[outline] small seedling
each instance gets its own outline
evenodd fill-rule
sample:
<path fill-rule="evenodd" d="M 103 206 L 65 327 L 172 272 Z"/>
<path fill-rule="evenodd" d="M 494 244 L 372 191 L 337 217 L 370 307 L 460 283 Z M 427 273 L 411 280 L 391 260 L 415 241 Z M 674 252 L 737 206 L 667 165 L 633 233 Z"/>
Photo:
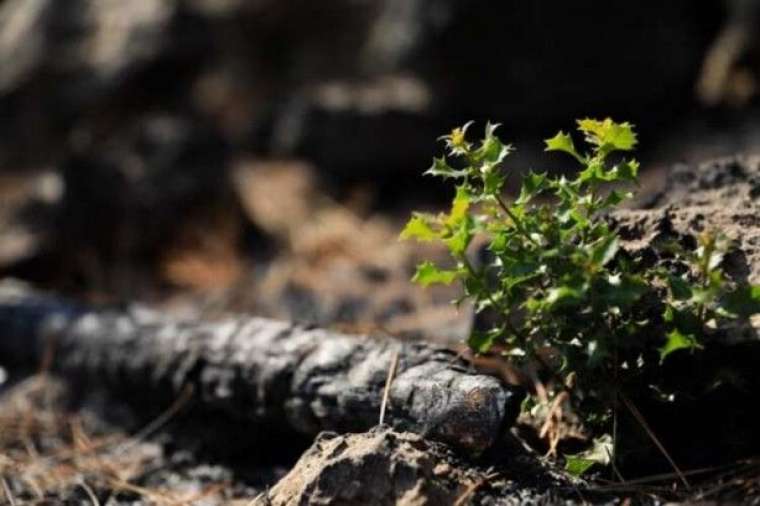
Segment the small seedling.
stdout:
<path fill-rule="evenodd" d="M 463 294 L 459 301 L 470 300 L 477 312 L 491 314 L 487 328 L 476 328 L 467 341 L 475 353 L 498 353 L 517 363 L 538 364 L 571 393 L 579 412 L 587 423 L 598 426 L 608 424 L 617 393 L 631 380 L 658 366 L 672 354 L 702 349 L 704 339 L 720 321 L 760 312 L 760 286 L 739 285 L 727 278 L 720 266 L 724 254 L 731 248 L 727 240 L 715 234 L 703 234 L 696 252 L 671 244 L 669 255 L 686 267 L 678 274 L 660 266 L 648 266 L 621 249 L 621 238 L 605 216 L 633 194 L 625 188 L 637 184 L 639 163 L 625 156 L 638 142 L 632 124 L 603 120 L 583 119 L 576 123 L 586 147 L 578 148 L 572 136 L 562 131 L 546 141 L 546 151 L 566 153 L 581 166 L 574 176 L 555 177 L 537 171 L 524 174 L 518 197 L 509 201 L 502 196 L 507 174 L 503 164 L 513 149 L 495 134 L 498 125 L 487 123 L 482 139 L 474 143 L 467 138 L 471 122 L 442 137 L 446 150 L 425 173 L 453 182 L 456 191 L 450 211 L 442 214 L 414 213 L 401 234 L 401 238 L 444 244 L 454 263 L 447 269 L 428 261 L 419 265 L 413 280 L 421 285 L 461 283 Z M 485 248 L 484 260 L 474 262 L 471 245 L 476 238 Z"/>

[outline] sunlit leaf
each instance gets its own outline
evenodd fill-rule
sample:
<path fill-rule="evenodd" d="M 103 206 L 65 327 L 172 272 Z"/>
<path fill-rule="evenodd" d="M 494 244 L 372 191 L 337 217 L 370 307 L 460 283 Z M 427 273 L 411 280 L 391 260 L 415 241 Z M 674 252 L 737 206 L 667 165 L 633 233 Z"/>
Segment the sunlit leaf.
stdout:
<path fill-rule="evenodd" d="M 634 148 L 637 142 L 636 135 L 631 124 L 626 122 L 622 123 L 617 123 L 609 118 L 602 120 L 588 119 L 578 120 L 578 129 L 583 132 L 587 141 L 592 144 L 608 150 L 622 150 L 626 151 Z"/>
<path fill-rule="evenodd" d="M 675 328 L 666 335 L 666 342 L 664 346 L 659 349 L 661 362 L 665 360 L 669 355 L 676 351 L 684 349 L 694 349 L 699 347 L 698 343 L 694 335 L 690 334 L 683 334 L 679 329 Z"/>
<path fill-rule="evenodd" d="M 424 172 L 425 175 L 429 175 L 443 177 L 444 179 L 453 178 L 462 178 L 466 176 L 468 172 L 464 169 L 460 170 L 455 169 L 449 165 L 444 156 L 439 158 L 434 158 L 432 166 L 428 170 Z"/>
<path fill-rule="evenodd" d="M 450 284 L 457 279 L 460 273 L 455 270 L 445 270 L 439 269 L 434 263 L 427 261 L 418 265 L 417 270 L 412 280 L 413 281 L 423 286 L 428 286 L 432 284 Z"/>
<path fill-rule="evenodd" d="M 450 213 L 446 220 L 446 225 L 453 227 L 458 226 L 467 215 L 471 201 L 469 192 L 465 186 L 458 186 L 454 200 L 453 198 L 452 207 Z"/>
<path fill-rule="evenodd" d="M 593 467 L 597 463 L 592 460 L 576 456 L 566 455 L 565 458 L 565 471 L 571 475 L 577 477 L 581 477 Z"/>
<path fill-rule="evenodd" d="M 413 215 L 411 219 L 407 223 L 400 235 L 400 240 L 415 239 L 423 242 L 432 241 L 440 238 L 440 233 L 433 229 L 431 225 L 432 217 L 419 213 Z"/>
<path fill-rule="evenodd" d="M 474 152 L 474 158 L 480 162 L 484 162 L 494 166 L 499 164 L 511 153 L 513 149 L 511 145 L 504 144 L 494 133 L 500 124 L 493 124 L 489 122 L 486 125 L 484 138 L 481 143 L 480 147 Z"/>
<path fill-rule="evenodd" d="M 578 154 L 571 136 L 560 130 L 554 137 L 545 140 L 545 151 L 561 151 L 569 154 L 580 161 L 582 161 L 582 157 Z"/>
<path fill-rule="evenodd" d="M 460 223 L 451 236 L 445 240 L 445 243 L 454 257 L 461 257 L 466 251 L 473 237 L 473 232 L 472 221 L 465 217 Z"/>

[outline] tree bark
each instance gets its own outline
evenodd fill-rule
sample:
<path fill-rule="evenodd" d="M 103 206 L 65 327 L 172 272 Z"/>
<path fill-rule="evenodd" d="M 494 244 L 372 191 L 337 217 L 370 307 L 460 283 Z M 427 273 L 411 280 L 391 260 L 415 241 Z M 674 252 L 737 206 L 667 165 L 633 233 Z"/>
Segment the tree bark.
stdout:
<path fill-rule="evenodd" d="M 53 297 L 37 294 L 15 283 L 4 282 L 0 284 L 0 356 L 7 367 L 36 365 L 52 352 L 51 368 L 69 380 L 79 379 L 130 393 L 141 399 L 176 397 L 189 384 L 195 389 L 196 399 L 204 408 L 278 428 L 285 426 L 303 434 L 314 435 L 321 431 L 365 431 L 377 424 L 387 374 L 396 352 L 399 364 L 390 390 L 386 422 L 400 430 L 412 431 L 475 454 L 491 447 L 518 413 L 521 394 L 493 377 L 473 373 L 450 351 L 421 343 L 345 335 L 323 329 L 260 318 L 241 316 L 218 321 L 182 320 L 140 307 L 125 310 L 84 307 Z"/>

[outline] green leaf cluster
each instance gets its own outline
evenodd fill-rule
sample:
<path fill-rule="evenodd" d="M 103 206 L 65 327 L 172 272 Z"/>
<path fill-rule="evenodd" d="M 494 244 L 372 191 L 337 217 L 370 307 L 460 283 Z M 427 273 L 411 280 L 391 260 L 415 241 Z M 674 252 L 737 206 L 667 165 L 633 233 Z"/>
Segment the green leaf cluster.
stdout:
<path fill-rule="evenodd" d="M 460 282 L 464 299 L 469 299 L 477 311 L 491 313 L 493 325 L 475 330 L 468 342 L 476 353 L 499 353 L 513 361 L 539 362 L 562 380 L 573 376 L 577 397 L 590 402 L 589 415 L 610 409 L 616 390 L 648 367 L 656 367 L 676 351 L 699 349 L 712 324 L 721 319 L 737 318 L 760 312 L 760 287 L 740 286 L 728 281 L 719 265 L 728 247 L 719 236 L 704 234 L 696 251 L 686 251 L 673 246 L 673 256 L 688 267 L 681 275 L 659 267 L 648 267 L 621 249 L 620 237 L 605 215 L 633 195 L 629 189 L 637 184 L 639 163 L 626 155 L 638 144 L 633 125 L 607 120 L 583 119 L 576 122 L 581 144 L 564 131 L 545 141 L 545 151 L 567 154 L 580 166 L 573 176 L 552 176 L 543 172 L 524 172 L 518 198 L 510 200 L 502 196 L 508 171 L 505 163 L 513 148 L 495 135 L 499 125 L 488 123 L 480 140 L 467 139 L 471 122 L 442 137 L 446 153 L 435 159 L 426 174 L 451 181 L 457 190 L 449 211 L 438 214 L 414 213 L 401 234 L 401 238 L 441 243 L 449 250 L 455 266 L 446 270 L 426 261 L 419 266 L 413 280 L 423 285 Z M 487 261 L 473 263 L 471 246 L 475 237 L 484 239 Z"/>
<path fill-rule="evenodd" d="M 736 283 L 727 278 L 721 266 L 724 257 L 733 247 L 725 236 L 712 231 L 705 231 L 698 236 L 698 248 L 694 251 L 689 251 L 673 241 L 660 246 L 683 264 L 689 266 L 689 270 L 679 276 L 670 272 L 656 271 L 653 276 L 666 280 L 668 292 L 664 302 L 663 320 L 667 325 L 666 341 L 659 350 L 661 362 L 678 350 L 694 350 L 704 348 L 702 342 L 714 329 L 718 329 L 731 320 L 749 317 L 760 312 L 760 286 Z"/>

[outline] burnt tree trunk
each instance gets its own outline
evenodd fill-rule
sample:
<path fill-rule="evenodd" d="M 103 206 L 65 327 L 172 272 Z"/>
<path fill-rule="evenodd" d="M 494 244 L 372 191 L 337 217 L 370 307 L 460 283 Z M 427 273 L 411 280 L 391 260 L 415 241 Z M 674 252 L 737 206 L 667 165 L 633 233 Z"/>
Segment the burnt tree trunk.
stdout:
<path fill-rule="evenodd" d="M 312 436 L 322 430 L 345 431 L 364 431 L 377 424 L 385 381 L 394 356 L 398 352 L 398 368 L 390 391 L 386 422 L 399 429 L 413 431 L 475 454 L 491 446 L 516 416 L 521 396 L 495 378 L 470 372 L 450 351 L 425 344 L 345 335 L 327 330 L 260 318 L 240 316 L 219 321 L 179 320 L 142 308 L 121 310 L 81 307 L 56 298 L 36 294 L 13 283 L 0 283 L 0 356 L 7 367 L 37 365 L 48 351 L 53 353 L 52 369 L 67 379 L 84 381 L 131 393 L 141 399 L 176 397 L 188 384 L 193 387 L 200 406 L 241 419 L 280 429 L 284 427 Z"/>

